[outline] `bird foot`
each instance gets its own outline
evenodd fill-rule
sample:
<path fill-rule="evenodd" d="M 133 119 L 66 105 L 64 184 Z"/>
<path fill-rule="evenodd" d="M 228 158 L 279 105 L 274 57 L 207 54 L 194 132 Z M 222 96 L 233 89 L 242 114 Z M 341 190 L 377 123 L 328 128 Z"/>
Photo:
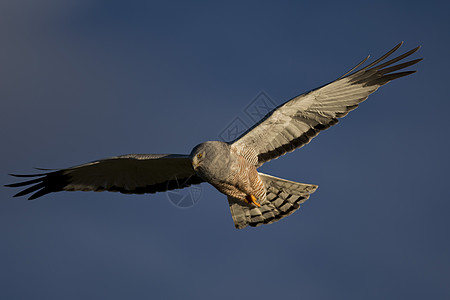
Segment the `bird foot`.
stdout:
<path fill-rule="evenodd" d="M 249 204 L 253 204 L 258 207 L 262 207 L 261 206 L 256 200 L 257 200 L 255 196 L 251 194 L 245 197 L 245 201 Z"/>

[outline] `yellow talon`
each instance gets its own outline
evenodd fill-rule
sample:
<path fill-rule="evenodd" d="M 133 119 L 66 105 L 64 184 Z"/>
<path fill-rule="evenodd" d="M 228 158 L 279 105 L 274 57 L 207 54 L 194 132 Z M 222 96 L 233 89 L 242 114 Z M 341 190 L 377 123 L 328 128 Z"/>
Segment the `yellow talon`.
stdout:
<path fill-rule="evenodd" d="M 252 203 L 258 207 L 262 207 L 261 206 L 256 200 L 257 200 L 255 196 L 251 194 L 249 195 L 247 195 L 245 199 L 247 203 L 251 204 Z"/>

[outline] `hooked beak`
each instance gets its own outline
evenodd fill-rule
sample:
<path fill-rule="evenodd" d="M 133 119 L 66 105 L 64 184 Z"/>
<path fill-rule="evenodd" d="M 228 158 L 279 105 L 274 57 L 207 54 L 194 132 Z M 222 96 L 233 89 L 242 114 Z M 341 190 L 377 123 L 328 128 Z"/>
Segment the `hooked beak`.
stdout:
<path fill-rule="evenodd" d="M 196 158 L 195 156 L 192 160 L 192 166 L 195 172 L 197 170 L 198 166 L 197 156 Z"/>

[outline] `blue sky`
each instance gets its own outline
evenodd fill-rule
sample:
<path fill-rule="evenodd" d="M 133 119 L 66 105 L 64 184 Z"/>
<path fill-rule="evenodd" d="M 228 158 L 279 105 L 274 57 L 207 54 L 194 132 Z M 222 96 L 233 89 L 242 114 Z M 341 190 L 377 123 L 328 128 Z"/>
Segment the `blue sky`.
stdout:
<path fill-rule="evenodd" d="M 404 40 L 400 53 L 422 44 L 422 48 L 413 58 L 425 57 L 414 75 L 388 83 L 336 126 L 320 134 L 308 146 L 265 165 L 261 171 L 296 181 L 318 184 L 320 189 L 293 215 L 273 225 L 241 230 L 234 229 L 226 198 L 210 186 L 202 184 L 200 200 L 191 208 L 180 209 L 171 204 L 166 194 L 132 196 L 113 193 L 56 193 L 34 201 L 12 197 L 16 190 L 0 187 L 0 299 L 143 299 L 156 298 L 239 299 L 247 298 L 360 299 L 449 299 L 450 262 L 448 174 L 449 164 L 447 70 L 449 66 L 449 5 L 438 1 L 317 2 L 281 1 L 228 2 L 98 1 L 41 1 L 1 1 L 0 6 L 0 83 L 1 183 L 14 182 L 6 173 L 30 173 L 33 167 L 62 168 L 101 158 L 128 153 L 189 153 L 193 146 L 205 140 L 215 140 L 235 118 L 246 119 L 245 109 L 262 90 L 277 104 L 340 77 L 369 53 L 374 59 Z"/>

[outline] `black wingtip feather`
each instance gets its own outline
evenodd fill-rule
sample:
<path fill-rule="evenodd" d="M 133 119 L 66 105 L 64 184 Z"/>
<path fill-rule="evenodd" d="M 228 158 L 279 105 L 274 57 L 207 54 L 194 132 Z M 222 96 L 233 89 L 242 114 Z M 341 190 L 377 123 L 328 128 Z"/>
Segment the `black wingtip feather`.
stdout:
<path fill-rule="evenodd" d="M 403 54 L 398 56 L 375 67 L 372 69 L 378 70 L 393 64 L 411 55 L 417 51 L 420 47 L 421 46 L 419 46 Z M 367 69 L 368 67 L 364 68 Z"/>
<path fill-rule="evenodd" d="M 385 70 L 383 74 L 394 71 L 420 62 L 422 58 L 418 59 L 395 66 L 389 68 L 393 68 L 387 71 L 383 68 L 387 67 L 409 56 L 418 51 L 422 46 L 418 46 L 408 51 L 407 52 L 387 61 L 382 63 L 381 62 L 390 56 L 399 49 L 403 42 L 401 42 L 392 49 L 382 56 L 363 68 L 355 71 L 352 73 L 348 72 L 340 78 L 348 77 L 346 78 L 355 77 L 353 80 L 354 83 L 360 83 L 365 82 L 365 78 L 371 77 L 376 73 L 383 75 L 379 72 Z M 353 71 L 356 67 L 352 69 Z"/>
<path fill-rule="evenodd" d="M 10 176 L 22 178 L 25 177 L 33 177 L 44 176 L 48 173 L 42 173 L 38 174 L 7 174 Z"/>
<path fill-rule="evenodd" d="M 395 47 L 380 58 L 367 66 L 347 76 L 353 84 L 362 84 L 365 86 L 369 86 L 376 85 L 381 86 L 395 79 L 415 73 L 417 71 L 408 71 L 393 73 L 392 72 L 403 69 L 416 64 L 424 59 L 422 58 L 416 59 L 399 64 L 393 65 L 395 63 L 411 55 L 420 49 L 421 45 L 407 52 L 385 62 L 380 63 L 398 49 L 402 43 L 400 43 Z"/>
<path fill-rule="evenodd" d="M 9 174 L 12 176 L 21 178 L 40 177 L 35 179 L 4 185 L 7 187 L 20 187 L 24 186 L 31 185 L 31 186 L 21 191 L 12 197 L 18 197 L 26 195 L 35 192 L 27 199 L 31 200 L 35 199 L 49 193 L 54 192 L 61 191 L 68 183 L 69 178 L 61 171 L 55 171 L 46 173 L 25 175 Z"/>
<path fill-rule="evenodd" d="M 409 71 L 394 73 L 388 74 L 373 80 L 365 83 L 365 86 L 378 85 L 380 86 L 385 84 L 395 79 L 400 78 L 414 73 L 417 71 L 413 70 L 415 71 Z"/>
<path fill-rule="evenodd" d="M 355 70 L 368 60 L 370 57 L 370 55 L 369 55 L 364 59 L 351 69 L 344 74 L 337 79 L 339 79 L 343 78 Z"/>
<path fill-rule="evenodd" d="M 419 62 L 423 60 L 423 58 L 419 58 L 419 59 L 412 60 L 401 64 L 395 65 L 394 66 L 379 70 L 379 73 L 382 74 L 387 74 L 398 70 L 403 69 L 418 63 Z"/>
<path fill-rule="evenodd" d="M 396 51 L 402 46 L 403 42 L 403 41 L 398 44 L 392 49 L 378 59 L 373 62 L 364 68 L 364 69 L 368 69 L 374 66 L 388 57 Z"/>
<path fill-rule="evenodd" d="M 19 187 L 32 184 L 41 182 L 42 180 L 42 178 L 38 178 L 36 179 L 35 179 L 27 181 L 21 182 L 5 185 L 7 187 Z"/>
<path fill-rule="evenodd" d="M 33 200 L 40 197 L 45 195 L 51 193 L 52 191 L 45 188 L 42 189 L 31 195 L 28 199 L 29 200 Z"/>
<path fill-rule="evenodd" d="M 17 197 L 25 195 L 31 193 L 44 187 L 45 187 L 45 183 L 43 182 L 40 183 L 27 188 L 24 190 L 20 192 L 13 196 L 16 197 Z"/>

